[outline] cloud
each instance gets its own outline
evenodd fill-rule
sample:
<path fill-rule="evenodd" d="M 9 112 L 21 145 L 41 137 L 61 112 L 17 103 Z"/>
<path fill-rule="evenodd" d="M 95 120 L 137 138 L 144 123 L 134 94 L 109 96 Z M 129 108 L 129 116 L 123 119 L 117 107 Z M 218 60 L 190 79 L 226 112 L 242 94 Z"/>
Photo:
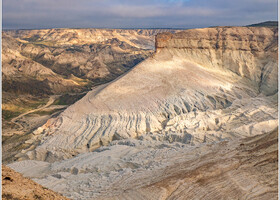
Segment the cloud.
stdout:
<path fill-rule="evenodd" d="M 128 28 L 141 27 L 145 28 L 156 27 L 185 28 L 202 27 L 216 25 L 242 25 L 269 20 L 277 20 L 277 0 L 236 0 L 234 1 L 226 0 L 140 0 L 54 0 L 3 0 L 3 28 L 30 28 L 77 27 L 84 28 L 88 27 L 109 28 Z"/>

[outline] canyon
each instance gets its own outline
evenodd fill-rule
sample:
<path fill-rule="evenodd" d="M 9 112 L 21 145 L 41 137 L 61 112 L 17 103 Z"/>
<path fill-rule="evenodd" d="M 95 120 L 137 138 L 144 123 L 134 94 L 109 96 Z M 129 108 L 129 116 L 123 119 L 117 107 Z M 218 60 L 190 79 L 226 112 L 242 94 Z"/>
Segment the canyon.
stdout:
<path fill-rule="evenodd" d="M 21 57 L 26 46 L 47 46 L 49 52 L 40 57 L 35 53 L 29 53 L 29 59 L 37 63 L 53 63 L 36 74 L 59 78 L 59 87 L 49 83 L 51 95 L 63 92 L 84 92 L 85 96 L 55 115 L 49 117 L 39 126 L 35 127 L 24 141 L 24 146 L 14 154 L 13 161 L 8 166 L 42 185 L 71 199 L 247 199 L 252 198 L 277 199 L 278 125 L 278 27 L 249 26 L 247 27 L 217 27 L 179 31 L 137 30 L 99 30 L 95 33 L 91 29 L 82 31 L 69 29 L 55 31 L 51 30 L 7 31 L 7 39 L 21 44 Z M 100 68 L 108 73 L 85 67 L 91 54 L 99 54 Z M 91 82 L 89 93 L 81 84 L 73 84 L 73 78 Z M 67 55 L 64 45 L 79 49 L 83 54 Z M 131 59 L 114 57 L 112 52 L 127 51 Z M 25 69 L 19 72 L 6 70 L 6 74 L 23 73 Z M 98 46 L 92 46 L 90 38 L 94 38 Z M 63 51 L 62 56 L 56 55 L 54 51 Z M 110 48 L 101 54 L 104 45 Z M 88 48 L 92 50 L 87 54 L 83 52 Z M 127 62 L 132 62 L 126 70 Z M 104 84 L 93 84 L 99 81 Z M 155 41 L 151 35 L 156 35 Z M 68 60 L 72 66 L 67 65 Z"/>

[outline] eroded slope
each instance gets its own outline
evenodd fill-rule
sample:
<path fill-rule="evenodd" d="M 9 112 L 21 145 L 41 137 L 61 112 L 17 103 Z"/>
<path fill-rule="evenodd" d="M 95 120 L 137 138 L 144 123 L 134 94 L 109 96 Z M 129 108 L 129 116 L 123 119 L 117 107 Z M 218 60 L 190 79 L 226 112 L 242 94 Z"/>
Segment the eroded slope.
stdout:
<path fill-rule="evenodd" d="M 9 162 L 14 158 L 14 154 L 27 145 L 23 144 L 30 137 L 29 133 L 36 128 L 43 125 L 50 117 L 55 116 L 68 106 L 72 104 L 86 94 L 85 91 L 91 90 L 91 87 L 108 82 L 125 73 L 138 63 L 150 56 L 154 48 L 154 35 L 159 32 L 174 30 L 120 30 L 98 29 L 48 29 L 46 30 L 15 30 L 3 31 L 2 68 L 3 103 L 2 108 L 3 131 L 4 161 Z M 46 105 L 49 99 L 55 97 L 54 103 L 47 108 L 31 114 L 28 113 Z M 23 117 L 17 118 L 22 115 L 23 113 Z"/>
<path fill-rule="evenodd" d="M 126 138 L 141 138 L 145 140 L 174 141 L 191 144 L 243 137 L 259 134 L 272 130 L 277 126 L 277 39 L 278 32 L 276 28 L 234 27 L 219 27 L 217 28 L 197 29 L 184 31 L 174 34 L 165 33 L 158 35 L 156 45 L 157 53 L 137 66 L 127 74 L 109 84 L 98 87 L 91 91 L 82 99 L 67 109 L 58 117 L 49 121 L 34 132 L 35 136 L 29 143 L 35 143 L 18 155 L 22 159 L 33 159 L 53 161 L 58 159 L 69 158 L 80 153 L 94 150 L 103 145 L 108 145 L 111 141 Z"/>
<path fill-rule="evenodd" d="M 193 146 L 175 142 L 171 143 L 165 142 L 153 142 L 130 139 L 114 142 L 108 147 L 102 147 L 98 151 L 81 154 L 73 158 L 58 162 L 51 163 L 39 161 L 21 161 L 10 165 L 11 167 L 36 181 L 44 186 L 59 192 L 72 199 L 135 199 L 149 199 L 153 200 L 178 199 L 277 199 L 278 189 L 278 181 L 277 177 L 278 167 L 278 132 L 275 130 L 270 133 L 233 141 L 224 141 L 216 143 L 205 143 Z"/>

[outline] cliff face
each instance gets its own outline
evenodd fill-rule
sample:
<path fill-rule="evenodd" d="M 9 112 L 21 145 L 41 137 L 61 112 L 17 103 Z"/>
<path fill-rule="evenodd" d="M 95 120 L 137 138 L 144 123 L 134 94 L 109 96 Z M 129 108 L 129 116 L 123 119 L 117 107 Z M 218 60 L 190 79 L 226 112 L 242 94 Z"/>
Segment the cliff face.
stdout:
<path fill-rule="evenodd" d="M 188 30 L 173 34 L 165 33 L 157 36 L 157 53 L 139 64 L 126 74 L 109 83 L 96 87 L 80 100 L 68 108 L 56 118 L 51 119 L 44 125 L 33 132 L 33 137 L 25 143 L 28 148 L 17 155 L 19 162 L 12 163 L 10 166 L 41 184 L 74 199 L 194 199 L 248 199 L 252 198 L 277 199 L 277 130 L 278 123 L 277 80 L 277 28 L 251 28 L 237 27 Z"/>
<path fill-rule="evenodd" d="M 136 138 L 144 140 L 178 142 L 191 144 L 243 137 L 260 134 L 274 129 L 277 125 L 277 67 L 277 29 L 271 28 L 253 28 L 235 27 L 233 28 L 213 28 L 189 30 L 173 34 L 160 34 L 157 38 L 157 50 L 156 54 L 138 65 L 125 75 L 109 84 L 100 86 L 92 90 L 82 99 L 71 106 L 56 118 L 50 120 L 34 132 L 35 136 L 29 143 L 35 142 L 29 148 L 17 156 L 24 158 L 53 161 L 59 159 L 71 157 L 79 153 L 91 151 L 112 141 L 127 138 Z"/>
<path fill-rule="evenodd" d="M 179 56 L 208 68 L 219 68 L 223 70 L 230 70 L 238 75 L 249 79 L 259 86 L 259 91 L 269 95 L 277 93 L 277 80 L 278 74 L 277 70 L 278 40 L 278 27 L 270 28 L 262 27 L 258 28 L 254 27 L 216 27 L 218 28 L 199 29 L 184 31 L 176 34 L 166 33 L 159 34 L 156 39 L 156 44 L 157 52 L 163 51 L 168 52 L 173 55 Z"/>

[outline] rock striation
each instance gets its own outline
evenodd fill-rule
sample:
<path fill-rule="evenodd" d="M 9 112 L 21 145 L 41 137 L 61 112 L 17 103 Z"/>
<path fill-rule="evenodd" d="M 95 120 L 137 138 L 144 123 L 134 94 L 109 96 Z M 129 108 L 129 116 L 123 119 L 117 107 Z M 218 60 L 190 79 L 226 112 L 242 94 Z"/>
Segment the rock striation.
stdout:
<path fill-rule="evenodd" d="M 213 28 L 187 30 L 173 34 L 169 33 L 159 34 L 156 39 L 156 54 L 139 64 L 126 74 L 107 84 L 96 87 L 83 98 L 68 108 L 56 118 L 51 119 L 43 126 L 34 131 L 34 138 L 28 143 L 33 143 L 29 149 L 24 150 L 17 156 L 21 159 L 33 159 L 51 162 L 62 159 L 70 158 L 80 153 L 92 151 L 113 141 L 129 138 L 136 138 L 141 140 L 179 142 L 185 144 L 197 144 L 235 138 L 241 138 L 261 134 L 272 130 L 278 125 L 277 114 L 277 72 L 278 32 L 277 28 L 257 27 L 219 27 Z"/>
<path fill-rule="evenodd" d="M 3 31 L 2 37 L 3 45 L 2 53 L 3 93 L 4 133 L 19 133 L 13 129 L 19 127 L 10 121 L 10 118 L 17 116 L 25 110 L 29 110 L 49 98 L 50 95 L 60 95 L 64 96 L 69 93 L 75 96 L 80 96 L 81 93 L 91 90 L 92 86 L 108 83 L 129 70 L 143 60 L 152 55 L 154 47 L 155 34 L 165 31 L 175 32 L 176 30 L 153 29 L 129 30 L 93 29 L 48 29 L 44 30 L 11 30 Z"/>
<path fill-rule="evenodd" d="M 29 134 L 36 128 L 43 125 L 52 115 L 62 111 L 61 109 L 57 109 L 40 112 L 34 115 L 21 115 L 25 117 L 16 117 L 35 109 L 39 106 L 44 105 L 52 95 L 58 96 L 53 104 L 62 104 L 66 106 L 71 104 L 79 99 L 94 86 L 109 82 L 126 72 L 143 60 L 152 55 L 154 48 L 155 34 L 165 31 L 175 32 L 176 30 L 153 29 L 129 30 L 93 29 L 48 29 L 46 30 L 10 30 L 2 32 L 2 82 L 3 96 L 2 100 L 3 124 L 3 136 L 7 136 L 3 144 L 3 161 L 14 159 L 14 154 L 21 149 L 22 141 L 27 140 Z"/>
<path fill-rule="evenodd" d="M 278 32 L 277 27 L 271 28 L 262 27 L 258 28 L 254 27 L 234 27 L 228 28 L 226 27 L 222 28 L 214 28 L 184 31 L 176 34 L 165 33 L 157 35 L 156 45 L 157 51 L 175 51 L 177 55 L 208 68 L 218 68 L 224 70 L 230 70 L 238 75 L 249 79 L 259 86 L 259 91 L 268 95 L 276 94 L 277 88 L 277 66 L 277 56 L 278 48 L 277 44 Z"/>
<path fill-rule="evenodd" d="M 135 200 L 146 199 L 150 200 L 181 199 L 267 199 L 278 200 L 278 131 L 274 131 L 260 135 L 231 141 L 223 141 L 215 143 L 205 143 L 193 146 L 175 142 L 171 143 L 155 141 L 154 142 L 131 139 L 115 141 L 108 147 L 101 147 L 98 151 L 85 153 L 69 159 L 53 163 L 38 161 L 22 161 L 14 163 L 9 166 L 44 186 L 58 192 L 71 199 L 89 199 L 104 200 L 131 199 Z"/>

